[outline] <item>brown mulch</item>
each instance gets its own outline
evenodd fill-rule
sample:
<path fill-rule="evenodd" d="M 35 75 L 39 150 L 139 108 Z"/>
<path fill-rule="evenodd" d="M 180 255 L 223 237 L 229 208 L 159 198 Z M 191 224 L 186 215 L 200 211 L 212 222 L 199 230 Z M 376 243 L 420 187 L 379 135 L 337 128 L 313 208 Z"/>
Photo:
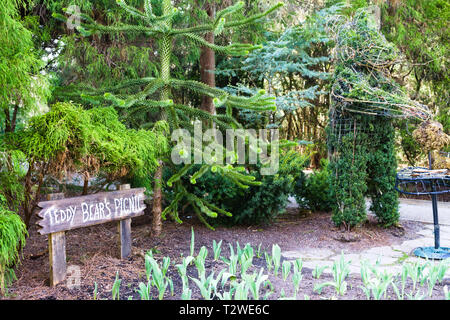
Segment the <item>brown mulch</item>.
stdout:
<path fill-rule="evenodd" d="M 182 256 L 188 256 L 192 226 L 195 233 L 195 248 L 197 253 L 201 246 L 208 247 L 207 274 L 212 270 L 219 270 L 225 266 L 224 262 L 212 260 L 212 242 L 222 240 L 222 255 L 228 255 L 228 244 L 232 243 L 235 248 L 237 240 L 242 247 L 249 242 L 255 249 L 261 244 L 261 249 L 270 252 L 272 244 L 278 244 L 282 250 L 293 250 L 306 247 L 311 248 L 328 248 L 338 252 L 343 250 L 347 253 L 358 252 L 371 247 L 398 244 L 405 240 L 419 238 L 415 233 L 423 228 L 419 222 L 402 222 L 402 226 L 387 228 L 379 227 L 373 217 L 363 226 L 348 233 L 334 226 L 329 213 L 302 214 L 296 209 L 288 209 L 287 213 L 281 216 L 271 224 L 262 226 L 217 227 L 215 231 L 208 229 L 195 219 L 184 218 L 183 224 L 177 224 L 171 221 L 164 221 L 162 235 L 154 238 L 150 233 L 150 218 L 146 216 L 135 218 L 132 225 L 132 235 L 133 255 L 127 259 L 121 260 L 117 259 L 118 249 L 118 239 L 117 226 L 115 222 L 73 230 L 66 232 L 67 265 L 79 266 L 81 273 L 81 287 L 70 290 L 64 282 L 51 289 L 48 284 L 49 270 L 47 243 L 47 236 L 39 235 L 33 225 L 23 253 L 23 260 L 16 270 L 17 279 L 9 289 L 9 295 L 2 299 L 58 299 L 93 299 L 94 282 L 98 283 L 98 299 L 111 299 L 111 290 L 117 271 L 122 280 L 121 285 L 121 299 L 139 299 L 139 294 L 135 292 L 140 281 L 145 282 L 144 253 L 151 249 L 157 260 L 169 255 L 172 264 L 180 263 Z M 302 279 L 300 299 L 306 294 L 313 299 L 336 296 L 331 288 L 324 289 L 321 296 L 312 291 L 314 282 L 330 279 L 329 275 L 323 275 L 320 280 L 312 279 L 310 269 Z M 358 287 L 361 283 L 357 276 L 348 280 L 350 289 L 343 299 L 365 299 L 365 295 Z M 176 268 L 172 265 L 167 274 L 173 278 L 175 289 L 174 297 L 167 291 L 165 299 L 180 299 L 181 283 Z M 277 291 L 269 299 L 279 298 L 279 290 L 284 287 L 287 295 L 290 287 L 278 276 L 269 278 Z M 261 258 L 255 258 L 253 263 L 258 269 L 265 266 L 264 254 Z M 190 282 L 193 293 L 192 298 L 197 300 L 200 296 L 193 282 Z M 437 298 L 442 298 L 442 286 L 436 286 Z M 196 276 L 195 266 L 191 266 L 189 275 Z"/>

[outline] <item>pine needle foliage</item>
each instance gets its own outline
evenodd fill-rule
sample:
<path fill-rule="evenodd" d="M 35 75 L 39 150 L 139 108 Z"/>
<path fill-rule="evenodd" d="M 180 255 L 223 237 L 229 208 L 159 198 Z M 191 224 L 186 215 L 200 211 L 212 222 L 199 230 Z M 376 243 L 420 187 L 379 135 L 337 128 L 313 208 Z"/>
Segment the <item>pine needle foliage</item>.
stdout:
<path fill-rule="evenodd" d="M 401 2 L 384 1 L 380 4 L 382 24 L 382 30 L 388 40 L 396 44 L 410 62 L 404 74 L 410 76 L 415 90 L 414 95 L 432 106 L 440 106 L 440 113 L 445 110 L 449 100 L 450 85 L 449 76 L 449 57 L 448 53 L 450 48 L 449 38 L 450 22 L 450 3 L 445 0 L 405 0 Z"/>
<path fill-rule="evenodd" d="M 132 15 L 143 24 L 127 23 L 111 25 L 99 24 L 90 17 L 82 13 L 78 17 L 82 23 L 76 30 L 85 37 L 104 34 L 142 35 L 158 43 L 157 54 L 160 60 L 158 77 L 131 80 L 112 88 L 78 88 L 78 92 L 88 99 L 100 101 L 105 98 L 116 108 L 126 111 L 128 118 L 144 127 L 150 127 L 154 124 L 150 122 L 143 123 L 138 119 L 145 113 L 156 112 L 169 123 L 170 130 L 185 128 L 192 131 L 194 120 L 206 120 L 212 127 L 212 123 L 219 128 L 236 128 L 240 126 L 232 116 L 232 109 L 244 109 L 262 112 L 276 109 L 274 98 L 266 95 L 264 89 L 249 97 L 235 96 L 224 90 L 210 87 L 198 81 L 171 78 L 171 67 L 174 42 L 182 40 L 210 48 L 216 52 L 227 55 L 238 56 L 246 55 L 261 47 L 246 43 L 232 43 L 224 45 L 218 45 L 205 41 L 203 35 L 208 32 L 214 32 L 215 35 L 256 22 L 282 6 L 280 2 L 266 11 L 235 20 L 230 18 L 233 13 L 244 10 L 244 2 L 240 1 L 217 12 L 214 18 L 200 25 L 177 28 L 173 23 L 178 19 L 182 20 L 182 13 L 168 0 L 159 1 L 157 8 L 162 10 L 157 12 L 153 1 L 145 0 L 143 10 L 129 5 L 123 0 L 116 0 L 117 4 L 125 11 Z M 181 183 L 180 177 L 188 172 L 185 167 L 170 180 L 174 191 L 178 194 L 162 214 L 163 218 L 170 214 L 176 221 L 181 222 L 178 216 L 178 204 L 183 200 L 191 204 L 201 220 L 204 220 L 203 215 L 213 217 L 219 214 L 229 214 L 210 203 L 187 192 Z M 174 90 L 188 90 L 200 96 L 211 96 L 217 108 L 223 107 L 227 110 L 224 114 L 210 114 L 192 106 L 175 103 L 170 96 Z M 228 176 L 237 184 L 245 188 L 254 183 L 254 177 L 241 173 L 243 168 L 223 165 L 202 165 L 194 176 L 199 179 L 203 173 L 209 170 Z M 133 95 L 123 91 L 123 87 L 136 88 Z M 66 16 L 55 13 L 56 18 L 66 21 Z M 155 184 L 155 193 L 161 186 L 159 182 Z M 164 157 L 165 163 L 169 164 L 168 157 Z M 190 179 L 191 183 L 195 183 L 195 179 Z"/>

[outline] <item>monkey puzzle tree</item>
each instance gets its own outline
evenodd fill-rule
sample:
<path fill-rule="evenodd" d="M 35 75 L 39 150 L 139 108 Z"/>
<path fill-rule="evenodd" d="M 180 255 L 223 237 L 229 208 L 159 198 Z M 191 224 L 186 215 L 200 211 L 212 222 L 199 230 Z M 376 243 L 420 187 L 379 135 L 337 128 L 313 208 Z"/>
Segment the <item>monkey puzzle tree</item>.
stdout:
<path fill-rule="evenodd" d="M 153 113 L 169 122 L 171 130 L 183 129 L 193 133 L 195 120 L 207 121 L 211 127 L 226 129 L 239 128 L 240 124 L 232 117 L 233 108 L 249 109 L 259 111 L 276 110 L 274 98 L 267 96 L 262 89 L 252 96 L 237 96 L 197 81 L 171 78 L 171 59 L 174 40 L 180 37 L 223 54 L 232 55 L 246 55 L 251 51 L 260 47 L 249 44 L 234 43 L 224 46 L 216 45 L 205 40 L 203 34 L 211 32 L 217 35 L 227 29 L 240 28 L 265 16 L 283 5 L 280 3 L 261 13 L 238 20 L 227 20 L 232 13 L 243 9 L 243 1 L 216 12 L 214 18 L 207 23 L 201 25 L 177 29 L 173 24 L 174 16 L 187 13 L 174 7 L 170 0 L 161 0 L 160 5 L 161 14 L 156 15 L 151 0 L 146 0 L 142 11 L 128 5 L 122 0 L 117 0 L 117 4 L 145 24 L 128 24 L 109 26 L 97 23 L 89 16 L 81 13 L 77 16 L 81 21 L 77 29 L 84 37 L 96 34 L 142 34 L 158 42 L 157 54 L 160 60 L 159 77 L 149 77 L 125 81 L 112 88 L 79 88 L 74 93 L 94 102 L 106 99 L 117 108 L 124 110 L 128 118 L 137 119 L 148 113 Z M 181 223 L 178 213 L 178 205 L 183 199 L 191 204 L 199 219 L 206 223 L 203 214 L 214 218 L 219 214 L 232 215 L 213 204 L 186 191 L 179 179 L 195 166 L 190 161 L 167 181 L 167 185 L 173 188 L 176 195 L 170 205 L 162 212 L 162 170 L 164 165 L 173 166 L 169 159 L 170 154 L 166 155 L 154 176 L 153 203 L 153 232 L 158 235 L 161 230 L 161 219 L 168 214 Z M 208 170 L 225 175 L 244 189 L 259 182 L 254 181 L 254 177 L 243 174 L 244 168 L 223 163 L 223 158 L 231 156 L 226 152 L 212 153 L 217 158 L 211 163 L 201 165 L 199 170 L 193 174 L 190 180 L 192 184 Z M 199 95 L 212 98 L 215 107 L 225 110 L 215 115 L 192 106 L 176 103 L 171 98 L 171 90 L 188 90 Z M 182 149 L 176 151 L 181 158 L 192 157 Z M 124 89 L 136 88 L 135 94 L 125 93 Z M 141 122 L 141 127 L 151 127 L 153 122 Z M 55 13 L 55 17 L 66 20 L 64 16 Z M 194 140 L 194 150 L 196 145 Z"/>

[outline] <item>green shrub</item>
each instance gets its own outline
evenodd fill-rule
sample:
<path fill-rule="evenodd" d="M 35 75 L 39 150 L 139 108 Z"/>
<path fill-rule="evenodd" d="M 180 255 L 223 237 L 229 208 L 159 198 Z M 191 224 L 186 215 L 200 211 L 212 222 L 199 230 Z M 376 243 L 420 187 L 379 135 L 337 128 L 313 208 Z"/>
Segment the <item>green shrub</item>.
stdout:
<path fill-rule="evenodd" d="M 121 123 L 117 111 L 111 107 L 85 110 L 80 106 L 67 102 L 61 102 L 53 105 L 48 113 L 32 117 L 26 127 L 2 138 L 7 149 L 22 153 L 28 165 L 28 170 L 24 178 L 25 182 L 25 193 L 21 206 L 24 213 L 25 222 L 28 227 L 32 214 L 37 205 L 44 179 L 50 177 L 62 178 L 76 172 L 83 174 L 86 182 L 91 176 L 102 174 L 110 181 L 133 176 L 151 176 L 158 165 L 157 159 L 168 151 L 168 142 L 163 133 L 168 124 L 163 121 L 158 122 L 152 130 L 139 130 L 129 129 Z M 11 194 L 14 190 L 8 190 L 6 194 Z M 9 173 L 14 170 L 7 168 Z M 88 189 L 82 191 L 87 193 Z"/>
<path fill-rule="evenodd" d="M 303 170 L 309 159 L 309 155 L 302 155 L 296 151 L 293 150 L 280 154 L 279 169 L 276 175 L 260 175 L 261 164 L 251 165 L 246 165 L 247 172 L 256 178 L 255 181 L 260 181 L 261 185 L 255 186 L 251 186 L 247 189 L 241 188 L 228 178 L 216 173 L 207 172 L 194 184 L 189 184 L 189 173 L 185 177 L 185 186 L 188 191 L 214 204 L 221 209 L 225 210 L 232 213 L 231 217 L 222 216 L 212 219 L 207 218 L 207 222 L 213 225 L 224 225 L 228 226 L 244 224 L 244 225 L 266 223 L 270 222 L 278 215 L 284 211 L 289 197 L 293 192 L 298 179 L 303 175 Z M 194 166 L 191 172 L 196 172 L 199 166 Z M 168 192 L 172 192 L 169 188 Z"/>
<path fill-rule="evenodd" d="M 13 211 L 17 211 L 24 199 L 24 187 L 21 182 L 27 171 L 21 166 L 25 161 L 24 155 L 20 151 L 8 150 L 1 136 L 0 138 L 0 194 L 6 198 L 5 202 L 8 208 Z"/>
<path fill-rule="evenodd" d="M 305 175 L 302 179 L 298 179 L 294 194 L 296 201 L 300 207 L 305 207 L 315 211 L 330 211 L 333 203 L 331 196 L 328 163 L 327 159 L 321 159 L 321 169 L 315 171 L 308 176 Z"/>
<path fill-rule="evenodd" d="M 0 194 L 0 294 L 6 294 L 9 285 L 15 278 L 13 267 L 19 260 L 19 247 L 25 245 L 25 238 L 27 235 L 26 227 L 20 216 L 6 209 L 6 199 Z"/>

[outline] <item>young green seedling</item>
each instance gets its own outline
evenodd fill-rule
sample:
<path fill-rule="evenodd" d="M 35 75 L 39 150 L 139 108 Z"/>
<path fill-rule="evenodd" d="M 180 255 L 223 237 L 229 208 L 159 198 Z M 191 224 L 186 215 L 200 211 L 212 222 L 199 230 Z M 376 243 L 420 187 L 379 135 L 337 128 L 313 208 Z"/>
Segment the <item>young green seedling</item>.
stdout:
<path fill-rule="evenodd" d="M 119 273 L 117 270 L 116 275 L 116 277 L 112 287 L 112 298 L 113 300 L 117 300 L 120 299 L 120 289 L 121 279 L 119 279 Z"/>
<path fill-rule="evenodd" d="M 406 294 L 409 300 L 423 300 L 425 296 L 424 293 L 423 295 L 420 289 L 418 290 L 417 291 L 415 295 L 413 295 L 413 291 L 410 293 L 408 293 Z"/>
<path fill-rule="evenodd" d="M 219 299 L 220 300 L 232 300 L 234 291 L 235 290 L 234 288 L 230 288 L 230 291 L 225 292 L 221 293 L 217 292 L 216 295 Z"/>
<path fill-rule="evenodd" d="M 319 279 L 322 274 L 324 271 L 324 270 L 328 268 L 328 266 L 322 266 L 316 265 L 312 272 L 312 276 L 316 279 Z"/>
<path fill-rule="evenodd" d="M 98 289 L 98 285 L 97 282 L 94 282 L 94 287 L 93 296 L 93 300 L 97 300 Z"/>
<path fill-rule="evenodd" d="M 264 270 L 262 267 L 259 272 L 259 273 L 254 272 L 254 273 L 250 275 L 246 274 L 243 275 L 243 279 L 246 283 L 248 285 L 249 289 L 253 296 L 254 300 L 259 300 L 260 295 L 259 293 L 261 285 L 268 279 L 268 275 L 263 274 Z"/>
<path fill-rule="evenodd" d="M 303 266 L 303 262 L 301 258 L 298 258 L 293 261 L 293 266 L 294 272 L 300 272 L 301 274 Z"/>
<path fill-rule="evenodd" d="M 191 234 L 190 251 L 190 256 L 194 257 L 195 243 L 195 237 L 193 227 L 191 227 Z"/>
<path fill-rule="evenodd" d="M 136 291 L 140 294 L 141 300 L 151 300 L 151 283 L 150 280 L 147 284 L 147 285 L 142 282 L 139 283 L 139 289 Z"/>
<path fill-rule="evenodd" d="M 236 300 L 248 300 L 249 288 L 249 287 L 245 281 L 242 280 L 239 282 L 236 281 L 234 285 L 235 289 L 235 293 L 234 298 Z"/>
<path fill-rule="evenodd" d="M 154 258 L 148 255 L 148 260 L 150 265 L 151 271 L 151 284 L 155 286 L 158 290 L 159 294 L 158 296 L 159 300 L 162 300 L 165 292 L 168 286 L 170 285 L 170 287 L 172 295 L 173 295 L 173 283 L 171 279 L 166 276 L 164 276 L 163 272 Z"/>
<path fill-rule="evenodd" d="M 425 267 L 425 265 L 421 265 L 418 261 L 414 263 L 407 263 L 406 266 L 409 277 L 412 279 L 413 283 L 413 292 L 414 290 L 415 292 L 417 283 L 421 280 L 422 276 L 423 270 Z"/>
<path fill-rule="evenodd" d="M 282 264 L 282 277 L 284 281 L 286 281 L 290 273 L 291 269 L 291 262 L 287 260 L 284 260 Z"/>
<path fill-rule="evenodd" d="M 274 275 L 277 276 L 281 261 L 281 248 L 276 244 L 275 243 L 272 247 L 272 257 L 274 268 Z"/>
<path fill-rule="evenodd" d="M 340 260 L 334 262 L 332 268 L 332 273 L 334 281 L 330 281 L 315 285 L 314 290 L 321 294 L 322 289 L 326 286 L 330 286 L 334 287 L 337 293 L 341 295 L 345 294 L 347 290 L 347 283 L 345 280 L 350 272 L 350 261 L 345 261 L 344 256 L 342 251 Z"/>
<path fill-rule="evenodd" d="M 394 291 L 396 295 L 398 300 L 404 300 L 405 294 L 405 289 L 407 281 L 408 275 L 408 269 L 405 263 L 403 263 L 402 266 L 402 268 L 400 272 L 401 290 L 401 293 L 395 282 L 392 282 L 392 286 Z"/>
<path fill-rule="evenodd" d="M 300 283 L 303 278 L 302 271 L 301 271 L 302 269 L 297 267 L 294 263 L 294 271 L 292 276 L 292 280 L 294 285 L 294 296 L 296 297 L 298 292 Z"/>
<path fill-rule="evenodd" d="M 261 245 L 263 244 L 260 243 L 257 248 L 256 252 L 256 256 L 258 259 L 262 257 Z"/>
<path fill-rule="evenodd" d="M 265 256 L 266 264 L 268 272 L 272 272 L 271 271 L 273 267 L 273 260 L 271 256 L 266 251 L 264 254 Z"/>
<path fill-rule="evenodd" d="M 181 299 L 184 300 L 191 300 L 192 292 L 192 290 L 187 287 L 183 287 L 183 290 L 181 295 Z"/>
<path fill-rule="evenodd" d="M 214 257 L 214 261 L 217 261 L 219 259 L 221 251 L 222 240 L 220 240 L 217 244 L 215 240 L 213 240 L 213 249 Z"/>
<path fill-rule="evenodd" d="M 195 257 L 190 256 L 183 258 L 183 259 L 181 264 L 177 264 L 176 267 L 179 273 L 182 280 L 183 289 L 188 287 L 187 266 L 194 260 L 194 258 Z"/>
<path fill-rule="evenodd" d="M 211 300 L 212 296 L 213 289 L 212 280 L 214 276 L 214 271 L 206 278 L 204 274 L 200 274 L 200 279 L 198 279 L 190 277 L 193 282 L 197 285 L 203 298 L 207 300 Z"/>
<path fill-rule="evenodd" d="M 244 253 L 241 257 L 241 275 L 244 275 L 247 271 L 252 265 L 253 256 L 247 257 Z"/>
<path fill-rule="evenodd" d="M 429 264 L 428 267 L 428 274 L 426 278 L 426 279 L 428 286 L 428 296 L 431 297 L 432 295 L 433 289 L 436 284 L 438 281 L 441 283 L 445 276 L 445 274 L 448 268 L 448 264 L 446 260 L 442 260 L 439 264 Z"/>
<path fill-rule="evenodd" d="M 208 253 L 208 251 L 206 247 L 204 246 L 202 246 L 197 256 L 194 260 L 194 262 L 197 268 L 199 276 L 200 276 L 206 272 L 205 267 L 205 263 Z"/>
<path fill-rule="evenodd" d="M 162 271 L 163 277 L 165 277 L 168 270 L 170 266 L 170 257 L 163 257 L 162 266 Z"/>

